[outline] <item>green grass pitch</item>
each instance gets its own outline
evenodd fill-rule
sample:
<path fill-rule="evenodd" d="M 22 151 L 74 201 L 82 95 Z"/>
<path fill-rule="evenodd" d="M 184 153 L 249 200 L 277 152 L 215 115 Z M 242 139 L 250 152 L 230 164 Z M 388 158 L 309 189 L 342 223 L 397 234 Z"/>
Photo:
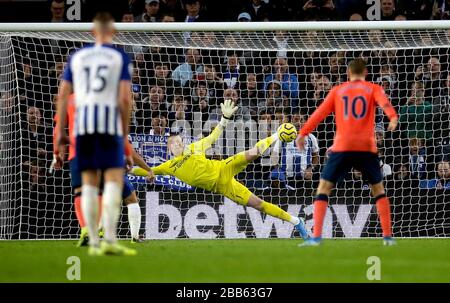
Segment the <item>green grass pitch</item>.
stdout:
<path fill-rule="evenodd" d="M 321 247 L 296 247 L 301 241 L 297 239 L 244 239 L 237 240 L 150 240 L 142 244 L 124 244 L 138 248 L 138 256 L 132 257 L 88 257 L 86 248 L 75 248 L 75 241 L 0 241 L 0 282 L 74 282 L 67 280 L 66 273 L 69 267 L 66 263 L 67 257 L 76 256 L 80 257 L 81 272 L 81 282 L 372 282 L 367 279 L 366 273 L 371 265 L 366 264 L 369 256 L 379 257 L 381 264 L 381 282 L 450 282 L 450 239 L 399 239 L 397 246 L 383 247 L 380 239 L 352 240 L 326 240 Z"/>

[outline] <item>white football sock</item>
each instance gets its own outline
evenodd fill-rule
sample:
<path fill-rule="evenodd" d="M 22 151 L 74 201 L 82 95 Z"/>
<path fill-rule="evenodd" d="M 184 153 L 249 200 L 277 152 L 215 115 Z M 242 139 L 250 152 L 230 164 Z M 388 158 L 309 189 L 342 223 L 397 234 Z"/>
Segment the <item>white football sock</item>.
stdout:
<path fill-rule="evenodd" d="M 98 229 L 98 222 L 97 224 L 99 207 L 98 196 L 99 190 L 97 187 L 90 185 L 82 185 L 81 202 L 81 207 L 85 222 L 88 229 L 89 241 L 90 246 L 96 246 L 99 244 Z"/>
<path fill-rule="evenodd" d="M 116 232 L 121 208 L 120 208 L 122 188 L 115 182 L 106 182 L 104 186 L 103 195 L 103 224 L 105 235 L 105 239 L 107 242 L 114 243 L 117 241 L 117 237 Z"/>
<path fill-rule="evenodd" d="M 139 234 L 141 223 L 141 211 L 140 207 L 138 203 L 132 203 L 127 205 L 128 213 L 128 219 L 130 227 L 131 236 L 134 238 L 139 238 Z"/>
<path fill-rule="evenodd" d="M 291 215 L 291 218 L 290 223 L 293 223 L 291 224 L 296 225 L 300 223 L 300 219 L 297 217 Z"/>

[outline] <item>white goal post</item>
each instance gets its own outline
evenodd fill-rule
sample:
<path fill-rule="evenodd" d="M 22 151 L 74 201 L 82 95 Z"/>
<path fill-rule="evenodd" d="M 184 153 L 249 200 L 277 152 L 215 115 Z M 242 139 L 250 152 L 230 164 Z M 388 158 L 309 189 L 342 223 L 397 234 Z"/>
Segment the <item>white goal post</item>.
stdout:
<path fill-rule="evenodd" d="M 368 79 L 382 85 L 400 115 L 400 129 L 391 133 L 386 130 L 386 120 L 380 112 L 376 119 L 377 144 L 380 151 L 380 168 L 383 172 L 388 195 L 392 200 L 393 230 L 395 237 L 450 237 L 450 142 L 450 21 L 356 21 L 350 22 L 155 23 L 116 23 L 117 33 L 114 43 L 128 52 L 134 63 L 133 82 L 134 106 L 130 139 L 149 165 L 156 165 L 168 157 L 165 144 L 169 130 L 181 132 L 185 141 L 189 142 L 209 133 L 220 115 L 220 103 L 225 97 L 237 100 L 241 108 L 234 121 L 208 153 L 208 158 L 223 159 L 249 147 L 275 130 L 281 122 L 290 121 L 298 127 L 315 109 L 332 86 L 346 80 L 345 65 L 354 57 L 364 57 L 368 64 Z M 49 172 L 52 150 L 52 131 L 59 77 L 71 52 L 93 41 L 90 23 L 1 23 L 0 28 L 0 239 L 76 239 L 79 231 L 73 208 L 68 165 L 61 171 Z M 297 235 L 290 225 L 234 203 L 218 195 L 190 187 L 174 178 L 160 177 L 154 185 L 145 184 L 145 179 L 129 176 L 138 193 L 143 216 L 141 232 L 148 239 L 193 238 L 289 238 Z M 275 146 L 236 177 L 256 194 L 292 213 L 306 217 L 307 227 L 311 228 L 314 191 L 333 138 L 334 129 L 333 118 L 329 117 L 312 135 L 305 153 L 299 153 L 293 145 Z M 352 171 L 332 194 L 324 226 L 324 237 L 377 237 L 381 235 L 375 208 L 366 183 L 357 171 Z M 119 237 L 129 237 L 127 217 L 122 215 L 119 230 Z"/>

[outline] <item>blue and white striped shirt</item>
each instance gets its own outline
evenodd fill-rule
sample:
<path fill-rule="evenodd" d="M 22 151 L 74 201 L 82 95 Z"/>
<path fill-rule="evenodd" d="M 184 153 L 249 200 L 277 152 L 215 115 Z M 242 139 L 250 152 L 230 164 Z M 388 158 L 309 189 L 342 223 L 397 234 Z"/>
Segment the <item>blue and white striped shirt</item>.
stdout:
<path fill-rule="evenodd" d="M 312 165 L 312 159 L 314 154 L 319 152 L 318 142 L 316 137 L 310 133 L 306 138 L 305 143 L 304 150 L 300 151 L 295 144 L 295 140 L 291 142 L 287 143 L 282 143 L 278 140 L 276 144 L 281 144 L 282 148 L 281 151 L 281 160 L 280 167 L 283 172 L 285 172 L 288 178 L 299 176 L 303 176 L 304 173 L 307 167 Z M 280 146 L 276 146 L 277 151 Z"/>
<path fill-rule="evenodd" d="M 74 131 L 74 136 L 80 136 L 88 134 L 103 134 L 123 136 L 122 126 L 118 100 L 119 86 L 122 80 L 130 81 L 132 67 L 128 55 L 123 51 L 109 44 L 95 44 L 83 48 L 74 53 L 69 59 L 63 74 L 63 79 L 72 83 L 75 96 L 76 117 Z"/>

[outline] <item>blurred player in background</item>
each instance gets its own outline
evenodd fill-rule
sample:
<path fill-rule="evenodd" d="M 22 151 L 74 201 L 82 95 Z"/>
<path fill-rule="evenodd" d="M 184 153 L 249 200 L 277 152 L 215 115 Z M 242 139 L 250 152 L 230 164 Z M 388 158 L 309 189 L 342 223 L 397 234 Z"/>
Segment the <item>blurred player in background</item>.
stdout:
<path fill-rule="evenodd" d="M 304 148 L 300 151 L 296 146 L 296 142 L 292 141 L 287 143 L 282 143 L 279 139 L 274 146 L 274 151 L 271 156 L 271 160 L 274 165 L 278 167 L 272 171 L 272 176 L 276 177 L 281 181 L 285 181 L 290 188 L 298 188 L 305 185 L 304 181 L 313 181 L 313 174 L 319 166 L 319 151 L 318 140 L 313 134 L 309 134 L 305 140 Z M 296 110 L 291 115 L 291 122 L 299 131 L 306 120 L 303 114 Z"/>
<path fill-rule="evenodd" d="M 297 143 L 298 149 L 303 149 L 308 134 L 322 121 L 330 114 L 334 112 L 336 123 L 336 133 L 333 144 L 329 151 L 329 158 L 322 172 L 314 207 L 313 219 L 314 223 L 313 237 L 304 242 L 300 246 L 316 246 L 321 243 L 322 227 L 328 204 L 328 198 L 333 188 L 337 182 L 341 181 L 352 167 L 361 172 L 370 185 L 380 219 L 383 235 L 383 244 L 392 245 L 396 243 L 392 238 L 390 211 L 390 202 L 386 196 L 382 180 L 383 176 L 379 164 L 375 136 L 375 113 L 376 105 L 381 107 L 390 120 L 388 130 L 392 131 L 396 129 L 398 122 L 397 113 L 387 98 L 381 86 L 365 81 L 367 71 L 365 62 L 361 59 L 355 59 L 349 63 L 347 71 L 349 81 L 333 88 L 322 103 L 311 116 L 300 131 Z"/>
<path fill-rule="evenodd" d="M 93 33 L 95 38 L 95 44 L 76 51 L 69 59 L 65 68 L 59 90 L 57 115 L 60 119 L 57 143 L 61 158 L 65 157 L 63 148 L 69 141 L 65 130 L 66 124 L 68 98 L 72 91 L 75 93 L 75 103 L 76 117 L 74 125 L 75 146 L 77 157 L 77 164 L 82 176 L 81 205 L 83 216 L 89 233 L 89 255 L 111 254 L 116 255 L 135 255 L 137 251 L 118 244 L 117 237 L 117 226 L 120 214 L 120 205 L 123 186 L 125 144 L 129 130 L 129 120 L 132 100 L 130 87 L 131 83 L 131 71 L 132 67 L 128 55 L 111 44 L 115 33 L 114 20 L 109 13 L 98 13 L 94 19 Z M 103 182 L 102 217 L 105 232 L 104 241 L 100 242 L 98 232 L 99 204 L 98 199 L 101 181 Z M 128 166 L 132 166 L 131 155 L 128 150 L 127 157 Z"/>
<path fill-rule="evenodd" d="M 75 213 L 81 229 L 80 238 L 77 247 L 88 245 L 88 232 L 81 208 L 81 173 L 77 164 L 75 142 L 74 132 L 73 132 L 75 117 L 75 112 L 74 95 L 69 95 L 67 106 L 67 116 L 69 139 L 70 141 L 68 158 L 70 165 L 71 186 L 73 190 L 74 198 Z M 123 204 L 127 206 L 130 231 L 132 238 L 132 243 L 139 243 L 143 241 L 139 234 L 141 223 L 141 211 L 136 193 L 126 174 L 124 176 L 124 185 L 122 193 Z M 58 136 L 59 120 L 56 114 L 54 119 L 56 123 L 54 130 L 53 140 L 54 152 L 54 159 L 51 166 L 56 169 L 61 169 L 65 160 L 61 157 L 55 140 Z M 145 162 L 141 156 L 136 152 L 127 140 L 125 148 L 129 150 L 135 163 L 143 169 L 149 171 L 150 167 Z M 99 197 L 99 205 L 101 214 L 101 197 Z"/>
<path fill-rule="evenodd" d="M 276 133 L 258 142 L 252 149 L 239 153 L 224 160 L 210 160 L 205 157 L 205 153 L 220 136 L 228 123 L 238 109 L 231 100 L 226 100 L 221 104 L 222 116 L 220 122 L 215 128 L 210 135 L 186 147 L 180 135 L 171 135 L 168 140 L 168 149 L 175 157 L 159 165 L 151 168 L 152 172 L 148 176 L 154 179 L 154 175 L 171 175 L 190 185 L 224 195 L 233 201 L 244 206 L 252 207 L 262 212 L 285 221 L 292 223 L 299 232 L 302 238 L 306 239 L 308 235 L 304 225 L 303 219 L 291 215 L 279 207 L 271 203 L 265 201 L 255 195 L 246 187 L 233 177 L 245 169 L 249 163 L 260 157 L 272 144 L 278 140 L 278 134 Z M 147 176 L 147 171 L 141 175 Z M 135 174 L 140 175 L 136 170 Z"/>

